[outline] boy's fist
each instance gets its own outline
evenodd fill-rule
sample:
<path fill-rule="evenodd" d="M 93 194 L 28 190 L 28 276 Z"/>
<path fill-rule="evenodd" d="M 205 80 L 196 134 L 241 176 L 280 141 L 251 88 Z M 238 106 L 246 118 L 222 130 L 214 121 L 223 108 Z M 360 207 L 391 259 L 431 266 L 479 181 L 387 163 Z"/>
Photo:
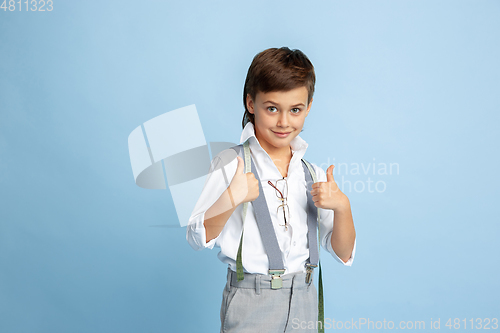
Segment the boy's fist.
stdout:
<path fill-rule="evenodd" d="M 327 180 L 326 182 L 317 182 L 312 185 L 311 195 L 316 207 L 327 209 L 331 209 L 335 211 L 339 209 L 347 209 L 350 204 L 348 199 L 346 195 L 340 191 L 334 179 L 333 174 L 334 165 L 330 165 L 326 172 Z"/>
<path fill-rule="evenodd" d="M 259 195 L 259 183 L 252 172 L 244 173 L 244 163 L 243 159 L 239 156 L 237 156 L 238 162 L 237 169 L 235 174 L 229 186 L 229 192 L 233 199 L 235 206 L 245 202 L 249 202 L 255 200 Z"/>

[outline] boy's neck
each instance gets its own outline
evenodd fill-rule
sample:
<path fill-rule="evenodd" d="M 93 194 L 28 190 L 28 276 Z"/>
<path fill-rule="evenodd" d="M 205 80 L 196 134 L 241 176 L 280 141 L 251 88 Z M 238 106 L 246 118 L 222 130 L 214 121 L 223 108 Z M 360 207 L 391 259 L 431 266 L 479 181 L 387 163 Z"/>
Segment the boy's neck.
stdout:
<path fill-rule="evenodd" d="M 260 141 L 259 139 L 259 142 L 261 146 L 267 153 L 272 159 L 274 161 L 287 161 L 289 162 L 292 156 L 293 155 L 292 150 L 290 145 L 286 147 L 278 148 L 270 145 L 265 142 L 265 140 Z"/>
<path fill-rule="evenodd" d="M 282 161 L 287 161 L 289 162 L 293 154 L 290 145 L 289 147 L 279 150 L 270 151 L 266 150 L 266 151 L 270 157 L 274 160 L 284 162 Z"/>
<path fill-rule="evenodd" d="M 285 148 L 278 151 L 279 150 L 275 150 L 272 152 L 270 152 L 265 149 L 268 154 L 279 171 L 283 178 L 288 176 L 288 167 L 292 158 L 293 154 L 290 145 L 289 147 L 285 147 Z"/>
<path fill-rule="evenodd" d="M 290 145 L 283 147 L 276 147 L 270 144 L 264 140 L 259 140 L 259 134 L 256 130 L 256 137 L 259 142 L 260 146 L 265 150 L 270 157 L 277 168 L 283 177 L 286 177 L 288 172 L 288 166 L 290 162 L 293 155 L 292 150 Z"/>

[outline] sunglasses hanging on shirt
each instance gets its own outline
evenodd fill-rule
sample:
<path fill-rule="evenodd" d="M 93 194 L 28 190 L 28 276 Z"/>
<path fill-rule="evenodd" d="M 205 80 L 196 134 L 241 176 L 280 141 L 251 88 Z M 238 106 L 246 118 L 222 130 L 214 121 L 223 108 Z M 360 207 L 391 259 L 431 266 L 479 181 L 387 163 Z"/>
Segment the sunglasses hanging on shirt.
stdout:
<path fill-rule="evenodd" d="M 285 223 L 279 226 L 284 226 L 286 232 L 288 229 L 288 224 L 290 220 L 290 215 L 289 206 L 287 205 L 287 201 L 288 187 L 287 180 L 284 178 L 277 180 L 274 185 L 271 181 L 268 181 L 268 184 L 272 186 L 276 190 L 276 194 L 277 198 L 281 200 L 281 204 L 277 208 L 277 213 L 278 217 Z"/>

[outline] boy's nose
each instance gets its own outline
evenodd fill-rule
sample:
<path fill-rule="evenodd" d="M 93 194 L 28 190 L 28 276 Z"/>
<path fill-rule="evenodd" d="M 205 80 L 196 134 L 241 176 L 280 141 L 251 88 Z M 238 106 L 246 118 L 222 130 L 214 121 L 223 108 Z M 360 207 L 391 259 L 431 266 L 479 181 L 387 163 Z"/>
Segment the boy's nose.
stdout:
<path fill-rule="evenodd" d="M 277 125 L 281 127 L 287 127 L 288 125 L 288 113 L 286 112 L 280 112 L 279 119 L 278 118 L 278 123 Z"/>

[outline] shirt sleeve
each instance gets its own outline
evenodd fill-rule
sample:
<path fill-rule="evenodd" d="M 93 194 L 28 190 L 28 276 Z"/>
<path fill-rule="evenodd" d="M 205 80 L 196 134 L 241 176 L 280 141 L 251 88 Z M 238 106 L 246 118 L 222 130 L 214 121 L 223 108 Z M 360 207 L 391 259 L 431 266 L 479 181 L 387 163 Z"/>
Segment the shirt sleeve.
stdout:
<path fill-rule="evenodd" d="M 220 235 L 206 243 L 206 230 L 204 225 L 205 215 L 206 211 L 214 204 L 227 188 L 236 172 L 237 164 L 236 154 L 233 149 L 226 149 L 218 154 L 212 159 L 209 171 L 201 194 L 190 217 L 187 225 L 186 238 L 191 247 L 198 251 L 207 248 L 212 249 L 215 245 Z"/>
<path fill-rule="evenodd" d="M 326 250 L 338 261 L 346 266 L 351 266 L 355 255 L 356 245 L 356 240 L 355 238 L 353 249 L 350 257 L 346 263 L 341 259 L 338 256 L 333 249 L 331 245 L 331 239 L 333 231 L 334 219 L 334 211 L 329 209 L 324 209 L 320 208 L 320 234 L 321 246 Z M 325 171 L 321 168 L 313 164 L 313 166 L 316 172 L 318 182 L 326 182 L 327 180 Z"/>

